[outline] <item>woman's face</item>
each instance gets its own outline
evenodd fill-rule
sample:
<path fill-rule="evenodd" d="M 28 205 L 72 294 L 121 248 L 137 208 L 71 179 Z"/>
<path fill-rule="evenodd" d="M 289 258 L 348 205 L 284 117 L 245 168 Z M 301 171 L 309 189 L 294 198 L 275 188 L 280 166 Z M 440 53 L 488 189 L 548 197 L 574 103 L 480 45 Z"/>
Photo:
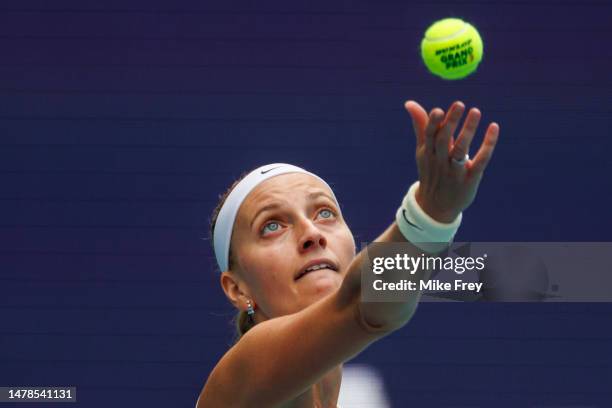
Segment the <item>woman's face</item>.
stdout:
<path fill-rule="evenodd" d="M 354 237 L 340 214 L 329 187 L 315 177 L 301 173 L 289 173 L 270 178 L 259 185 L 249 194 L 241 206 L 237 216 L 232 237 L 232 251 L 239 274 L 247 285 L 258 309 L 270 318 L 297 312 L 339 287 L 349 264 L 355 255 Z M 314 262 L 318 264 L 327 264 L 332 267 L 303 273 Z"/>

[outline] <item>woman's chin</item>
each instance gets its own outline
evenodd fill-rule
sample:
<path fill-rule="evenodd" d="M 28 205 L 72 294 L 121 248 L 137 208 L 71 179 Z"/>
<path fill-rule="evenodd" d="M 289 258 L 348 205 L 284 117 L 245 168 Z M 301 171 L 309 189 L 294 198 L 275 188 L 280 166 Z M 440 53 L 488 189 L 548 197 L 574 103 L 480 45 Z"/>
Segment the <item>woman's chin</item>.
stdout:
<path fill-rule="evenodd" d="M 303 277 L 304 281 L 301 283 L 308 287 L 308 291 L 310 292 L 310 288 L 313 288 L 317 296 L 323 296 L 328 294 L 339 288 L 342 282 L 342 276 L 335 272 L 325 272 L 323 273 L 311 273 Z"/>

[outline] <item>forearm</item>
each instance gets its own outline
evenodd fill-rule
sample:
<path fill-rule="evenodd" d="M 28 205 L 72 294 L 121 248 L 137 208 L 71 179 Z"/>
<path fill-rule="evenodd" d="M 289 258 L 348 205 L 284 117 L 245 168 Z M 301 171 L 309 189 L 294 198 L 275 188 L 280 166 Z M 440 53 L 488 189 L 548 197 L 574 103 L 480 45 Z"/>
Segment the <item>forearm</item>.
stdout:
<path fill-rule="evenodd" d="M 358 312 L 361 316 L 362 322 L 371 329 L 383 332 L 396 330 L 408 322 L 414 313 L 422 294 L 417 283 L 415 290 L 408 291 L 404 302 L 366 302 L 361 299 L 362 286 L 362 272 L 364 267 L 369 269 L 370 261 L 365 248 L 357 254 L 349 267 L 339 294 L 343 299 L 352 301 L 355 307 L 359 308 Z M 407 242 L 394 221 L 381 235 L 374 240 L 375 243 L 403 243 L 402 249 L 409 257 L 418 257 L 425 252 L 408 241 Z M 418 269 L 408 278 L 416 282 L 430 279 L 431 270 Z"/>

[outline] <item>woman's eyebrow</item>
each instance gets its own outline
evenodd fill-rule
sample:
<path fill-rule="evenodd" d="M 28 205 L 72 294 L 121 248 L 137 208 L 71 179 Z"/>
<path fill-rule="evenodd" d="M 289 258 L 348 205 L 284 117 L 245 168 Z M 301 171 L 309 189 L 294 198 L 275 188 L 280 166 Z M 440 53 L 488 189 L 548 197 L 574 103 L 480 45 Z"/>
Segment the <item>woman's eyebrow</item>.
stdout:
<path fill-rule="evenodd" d="M 325 192 L 322 191 L 318 192 L 314 192 L 309 194 L 308 197 L 313 201 L 320 197 L 324 197 L 325 198 L 331 203 L 332 203 L 332 207 L 337 211 L 339 211 L 339 206 L 334 198 L 333 198 L 328 194 Z"/>
<path fill-rule="evenodd" d="M 323 196 L 329 199 L 330 201 L 335 202 L 335 200 L 325 192 L 323 191 L 319 191 L 317 192 L 313 192 L 308 195 L 308 198 L 311 199 L 315 199 L 321 196 Z"/>
<path fill-rule="evenodd" d="M 253 224 L 260 214 L 266 211 L 276 209 L 277 209 L 283 206 L 278 203 L 271 203 L 259 209 L 255 215 L 252 219 L 250 226 L 251 230 L 253 228 Z"/>

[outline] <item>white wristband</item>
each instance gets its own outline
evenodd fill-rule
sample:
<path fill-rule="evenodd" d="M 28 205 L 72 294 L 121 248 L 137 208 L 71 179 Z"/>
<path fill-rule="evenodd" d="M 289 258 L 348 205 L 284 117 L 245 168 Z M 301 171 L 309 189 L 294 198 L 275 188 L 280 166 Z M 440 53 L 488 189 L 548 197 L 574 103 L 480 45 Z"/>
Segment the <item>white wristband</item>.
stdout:
<path fill-rule="evenodd" d="M 455 220 L 450 223 L 442 223 L 430 217 L 419 205 L 416 200 L 416 191 L 419 185 L 419 181 L 415 181 L 411 186 L 396 214 L 396 222 L 403 236 L 414 245 L 427 252 L 432 253 L 443 252 L 453 239 L 461 223 L 462 217 L 462 212 L 457 216 Z"/>

